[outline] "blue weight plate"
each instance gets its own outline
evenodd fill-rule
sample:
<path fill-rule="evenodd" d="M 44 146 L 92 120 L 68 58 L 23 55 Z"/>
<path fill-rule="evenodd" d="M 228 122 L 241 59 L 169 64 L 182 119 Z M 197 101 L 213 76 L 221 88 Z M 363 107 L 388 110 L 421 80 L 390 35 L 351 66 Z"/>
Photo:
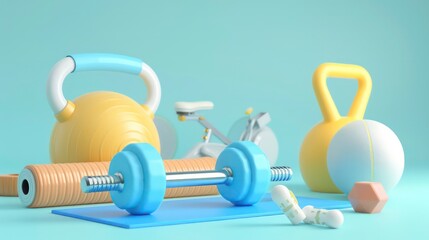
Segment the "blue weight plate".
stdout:
<path fill-rule="evenodd" d="M 145 143 L 141 143 L 137 144 L 131 144 L 126 147 L 123 151 L 129 151 L 135 154 L 140 163 L 143 174 L 143 179 L 142 183 L 143 187 L 143 192 L 137 204 L 133 207 L 126 210 L 132 214 L 149 214 L 157 210 L 163 201 L 166 189 L 166 175 L 163 161 L 161 156 L 155 148 L 149 144 Z"/>
<path fill-rule="evenodd" d="M 246 174 L 250 176 L 251 181 L 249 190 L 246 196 L 241 200 L 235 203 L 237 205 L 252 205 L 260 201 L 267 191 L 270 183 L 271 175 L 270 165 L 268 160 L 265 155 L 259 147 L 252 142 L 246 141 L 240 142 L 235 142 L 231 144 L 226 148 L 230 149 L 234 149 L 238 150 L 244 154 L 248 163 L 250 171 Z"/>
<path fill-rule="evenodd" d="M 220 171 L 224 168 L 230 168 L 233 173 L 233 179 L 231 183 L 227 184 L 218 185 L 217 187 L 219 192 L 223 198 L 235 204 L 245 198 L 248 193 L 250 186 L 251 181 L 250 174 L 250 169 L 245 155 L 239 150 L 230 148 L 226 148 L 219 156 L 217 160 L 215 170 Z"/>
<path fill-rule="evenodd" d="M 138 160 L 136 155 L 127 151 L 123 151 L 116 154 L 112 160 L 110 164 L 109 171 L 109 175 L 113 175 L 117 173 L 122 174 L 124 181 L 124 188 L 120 191 L 111 191 L 110 193 L 112 200 L 116 206 L 122 209 L 127 209 L 136 205 L 140 199 L 140 198 L 143 193 L 143 172 L 141 168 L 140 162 Z"/>

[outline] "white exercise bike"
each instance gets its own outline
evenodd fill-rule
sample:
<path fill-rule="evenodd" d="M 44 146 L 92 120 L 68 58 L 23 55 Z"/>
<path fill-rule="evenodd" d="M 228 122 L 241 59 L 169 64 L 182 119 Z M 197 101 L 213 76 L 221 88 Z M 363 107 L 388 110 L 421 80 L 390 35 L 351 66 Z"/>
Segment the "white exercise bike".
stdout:
<path fill-rule="evenodd" d="M 245 111 L 247 116 L 241 118 L 233 124 L 227 136 L 223 134 L 199 113 L 199 111 L 213 109 L 214 105 L 212 102 L 204 101 L 206 102 L 176 102 L 175 106 L 175 110 L 180 121 L 196 121 L 204 127 L 204 134 L 203 141 L 193 146 L 189 152 L 183 158 L 208 157 L 217 158 L 226 146 L 235 141 L 252 141 L 263 150 L 270 162 L 271 167 L 275 164 L 278 156 L 278 141 L 273 131 L 268 126 L 268 124 L 271 120 L 269 113 L 263 112 L 253 116 L 250 114 L 254 111 L 250 108 Z M 221 143 L 210 142 L 213 135 L 219 139 Z"/>

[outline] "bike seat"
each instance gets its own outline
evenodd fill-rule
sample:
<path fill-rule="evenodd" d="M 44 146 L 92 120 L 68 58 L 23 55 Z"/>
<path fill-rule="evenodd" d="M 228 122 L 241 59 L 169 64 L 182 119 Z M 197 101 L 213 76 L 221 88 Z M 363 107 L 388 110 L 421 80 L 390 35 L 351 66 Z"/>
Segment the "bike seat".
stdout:
<path fill-rule="evenodd" d="M 176 102 L 175 105 L 175 111 L 178 113 L 193 113 L 197 111 L 204 110 L 209 110 L 213 109 L 214 105 L 212 102 L 208 101 L 202 101 L 200 102 Z"/>

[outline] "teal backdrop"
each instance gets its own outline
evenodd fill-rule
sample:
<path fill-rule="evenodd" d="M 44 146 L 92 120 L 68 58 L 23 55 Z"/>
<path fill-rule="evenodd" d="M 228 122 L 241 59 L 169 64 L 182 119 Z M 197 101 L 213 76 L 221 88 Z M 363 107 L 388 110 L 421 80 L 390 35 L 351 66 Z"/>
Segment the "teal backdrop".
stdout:
<path fill-rule="evenodd" d="M 176 158 L 183 156 L 192 145 L 201 140 L 203 129 L 194 123 L 180 123 L 174 111 L 174 102 L 207 100 L 215 102 L 215 109 L 204 113 L 220 130 L 227 132 L 234 121 L 243 116 L 247 107 L 269 112 L 272 118 L 270 125 L 277 135 L 280 144 L 279 165 L 291 165 L 295 171 L 295 186 L 297 193 L 313 195 L 304 185 L 300 176 L 298 159 L 300 146 L 307 132 L 322 119 L 312 88 L 312 74 L 318 65 L 325 62 L 335 62 L 357 64 L 366 68 L 372 76 L 373 88 L 365 117 L 382 122 L 395 131 L 403 145 L 406 159 L 404 177 L 397 189 L 393 190 L 391 208 L 386 207 L 386 212 L 373 217 L 348 213 L 350 220 L 342 230 L 332 231 L 312 230 L 301 227 L 294 231 L 281 216 L 264 218 L 269 224 L 265 228 L 257 228 L 258 219 L 230 221 L 224 223 L 196 224 L 129 231 L 51 215 L 47 209 L 29 210 L 22 208 L 15 198 L 0 198 L 0 222 L 6 221 L 0 227 L 8 233 L 31 234 L 35 236 L 46 234 L 61 234 L 66 227 L 75 226 L 84 230 L 65 236 L 74 239 L 80 234 L 100 228 L 109 233 L 132 237 L 156 236 L 185 238 L 195 236 L 208 238 L 269 236 L 270 233 L 284 237 L 289 233 L 295 236 L 317 236 L 321 234 L 332 237 L 352 235 L 363 224 L 377 233 L 382 221 L 389 221 L 384 234 L 398 235 L 400 227 L 405 227 L 406 233 L 426 234 L 417 222 L 424 196 L 429 197 L 427 189 L 428 177 L 427 150 L 429 130 L 428 122 L 429 84 L 427 71 L 429 51 L 429 1 L 341 1 L 27 1 L 0 1 L 0 174 L 19 172 L 26 164 L 49 163 L 49 138 L 55 120 L 47 101 L 45 88 L 49 70 L 59 60 L 71 53 L 104 52 L 124 54 L 140 58 L 152 67 L 158 75 L 162 85 L 162 100 L 157 114 L 170 120 L 176 129 L 179 142 Z M 146 93 L 144 83 L 138 78 L 125 74 L 105 72 L 85 72 L 71 75 L 65 80 L 64 93 L 70 100 L 91 91 L 110 90 L 125 94 L 140 102 L 144 101 Z M 333 78 L 328 84 L 341 113 L 346 114 L 357 88 L 357 82 Z M 206 235 L 199 225 L 212 231 L 224 233 Z M 18 232 L 19 226 L 29 226 L 28 232 Z M 234 228 L 241 221 L 245 221 L 244 225 Z M 47 226 L 58 224 L 55 228 Z"/>

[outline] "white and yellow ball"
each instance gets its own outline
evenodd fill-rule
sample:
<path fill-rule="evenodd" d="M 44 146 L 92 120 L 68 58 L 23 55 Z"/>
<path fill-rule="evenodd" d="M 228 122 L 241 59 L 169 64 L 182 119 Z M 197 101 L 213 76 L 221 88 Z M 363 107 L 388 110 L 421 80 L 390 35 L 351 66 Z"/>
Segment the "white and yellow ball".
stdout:
<path fill-rule="evenodd" d="M 350 192 L 355 182 L 364 181 L 381 182 L 387 192 L 391 189 L 400 181 L 404 168 L 404 152 L 400 141 L 396 135 L 390 128 L 379 122 L 371 120 L 357 120 L 347 124 L 336 133 L 330 142 L 327 154 L 327 163 L 329 175 L 334 183 L 342 192 L 346 193 Z"/>

